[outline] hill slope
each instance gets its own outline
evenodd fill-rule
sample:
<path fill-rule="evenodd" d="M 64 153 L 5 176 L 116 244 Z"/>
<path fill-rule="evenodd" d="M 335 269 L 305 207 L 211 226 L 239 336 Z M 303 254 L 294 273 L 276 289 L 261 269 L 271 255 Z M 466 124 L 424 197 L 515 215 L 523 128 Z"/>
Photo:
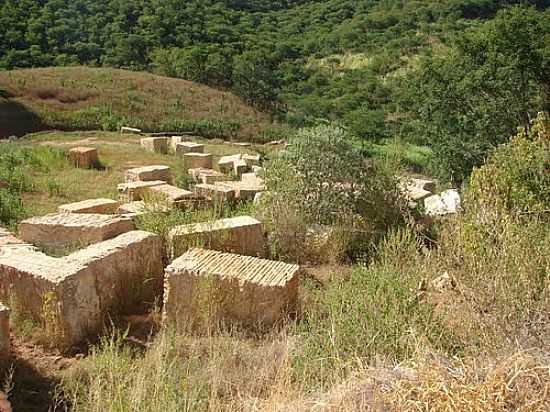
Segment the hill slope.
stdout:
<path fill-rule="evenodd" d="M 0 72 L 0 137 L 54 128 L 63 130 L 92 129 L 115 130 L 123 124 L 141 128 L 146 131 L 168 130 L 173 131 L 190 131 L 209 137 L 227 137 L 252 138 L 268 126 L 269 122 L 268 116 L 257 111 L 232 94 L 184 80 L 164 77 L 144 73 L 113 69 L 78 67 L 29 69 Z"/>

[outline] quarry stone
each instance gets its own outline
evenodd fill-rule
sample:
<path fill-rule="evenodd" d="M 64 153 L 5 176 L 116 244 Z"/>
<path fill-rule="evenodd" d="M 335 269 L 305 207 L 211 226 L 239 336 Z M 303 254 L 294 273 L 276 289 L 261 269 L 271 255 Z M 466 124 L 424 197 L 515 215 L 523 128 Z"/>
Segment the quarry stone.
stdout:
<path fill-rule="evenodd" d="M 128 169 L 125 174 L 126 182 L 145 181 L 164 181 L 170 183 L 172 182 L 172 174 L 169 166 L 163 165 L 152 165 L 150 166 L 145 166 L 136 168 Z"/>
<path fill-rule="evenodd" d="M 212 169 L 212 155 L 207 153 L 184 153 L 183 156 L 186 169 L 194 169 L 199 168 Z"/>
<path fill-rule="evenodd" d="M 235 154 L 237 155 L 233 155 L 225 156 L 221 157 L 218 162 L 218 166 L 220 171 L 227 174 L 232 173 L 234 172 L 235 168 L 235 163 L 241 161 L 242 159 L 242 155 L 240 154 Z"/>
<path fill-rule="evenodd" d="M 216 182 L 215 185 L 221 187 L 228 188 L 234 190 L 236 198 L 240 200 L 253 201 L 256 195 L 257 194 L 262 192 L 266 189 L 264 185 L 258 181 L 254 182 L 246 181 L 227 181 L 225 182 Z"/>
<path fill-rule="evenodd" d="M 10 309 L 4 305 L 0 301 L 0 360 L 8 357 L 9 355 L 11 345 L 10 342 Z"/>
<path fill-rule="evenodd" d="M 22 249 L 6 250 L 0 246 L 0 300 L 12 299 L 19 303 L 23 315 L 39 324 L 45 331 L 52 335 L 52 344 L 62 348 L 81 342 L 86 338 L 100 332 L 106 319 L 115 315 L 143 309 L 142 306 L 152 304 L 162 291 L 163 253 L 164 247 L 161 239 L 156 235 L 141 231 L 131 231 L 100 243 L 95 244 L 63 258 L 50 257 L 40 252 Z"/>
<path fill-rule="evenodd" d="M 236 197 L 235 190 L 229 187 L 225 187 L 212 184 L 197 184 L 194 188 L 195 192 L 200 196 L 202 196 L 210 200 L 220 202 L 229 202 L 235 200 Z"/>
<path fill-rule="evenodd" d="M 142 138 L 140 142 L 142 147 L 146 150 L 150 152 L 158 153 L 163 154 L 168 154 L 168 137 L 149 137 L 147 138 Z"/>
<path fill-rule="evenodd" d="M 165 279 L 163 320 L 165 324 L 174 326 L 177 332 L 183 333 L 210 326 L 214 326 L 220 322 L 236 322 L 250 326 L 270 326 L 283 319 L 291 312 L 295 311 L 297 304 L 300 267 L 296 265 L 203 249 L 191 249 L 166 268 Z"/>
<path fill-rule="evenodd" d="M 131 219 L 126 217 L 100 214 L 77 214 L 55 213 L 39 217 L 35 217 L 22 221 L 19 226 L 19 232 L 22 240 L 37 246 L 62 248 L 77 245 L 84 246 L 103 241 L 114 237 L 134 229 L 134 225 Z"/>
<path fill-rule="evenodd" d="M 260 155 L 244 154 L 242 157 L 242 158 L 246 163 L 249 168 L 251 168 L 254 166 L 260 166 Z"/>
<path fill-rule="evenodd" d="M 121 127 L 120 133 L 123 134 L 141 134 L 142 132 L 142 130 L 137 128 L 127 127 Z"/>
<path fill-rule="evenodd" d="M 174 153 L 176 153 L 176 147 L 178 143 L 183 143 L 181 142 L 189 141 L 190 137 L 188 136 L 171 136 L 170 139 L 170 151 Z"/>
<path fill-rule="evenodd" d="M 187 199 L 191 199 L 195 197 L 194 192 L 182 189 L 171 185 L 165 184 L 147 188 L 148 193 L 150 193 L 154 196 L 157 195 L 165 199 L 169 202 L 175 202 Z"/>
<path fill-rule="evenodd" d="M 97 214 L 115 214 L 119 206 L 119 202 L 111 199 L 102 198 L 98 199 L 91 199 L 79 202 L 62 205 L 58 207 L 58 213 L 79 213 L 90 214 L 88 213 Z"/>
<path fill-rule="evenodd" d="M 121 201 L 126 202 L 138 201 L 143 199 L 143 195 L 147 192 L 147 189 L 151 187 L 156 186 L 167 184 L 167 181 L 158 181 L 139 181 L 119 184 L 117 188 L 119 195 Z"/>
<path fill-rule="evenodd" d="M 199 247 L 251 256 L 263 256 L 265 252 L 265 243 L 263 226 L 261 222 L 249 216 L 240 216 L 238 217 L 221 219 L 210 222 L 199 223 L 177 226 L 170 231 L 168 237 L 169 246 L 172 259 L 180 256 L 190 248 L 195 247 Z"/>
<path fill-rule="evenodd" d="M 86 169 L 94 168 L 99 166 L 99 159 L 98 152 L 96 148 L 86 147 L 76 147 L 71 149 L 70 149 L 68 154 L 71 161 L 77 168 L 81 168 Z"/>
<path fill-rule="evenodd" d="M 184 142 L 177 143 L 176 146 L 176 151 L 175 149 L 176 154 L 182 155 L 186 153 L 204 153 L 204 145 L 202 144 L 197 143 L 193 142 L 188 142 L 182 141 Z"/>
<path fill-rule="evenodd" d="M 189 169 L 188 173 L 196 183 L 212 184 L 218 181 L 225 181 L 231 179 L 226 175 L 213 169 L 198 168 L 194 169 Z"/>
<path fill-rule="evenodd" d="M 445 191 L 438 195 L 434 195 L 429 197 L 424 200 L 424 205 L 427 216 L 442 216 L 446 215 L 459 213 L 461 210 L 461 199 L 460 195 L 457 190 L 453 189 Z"/>

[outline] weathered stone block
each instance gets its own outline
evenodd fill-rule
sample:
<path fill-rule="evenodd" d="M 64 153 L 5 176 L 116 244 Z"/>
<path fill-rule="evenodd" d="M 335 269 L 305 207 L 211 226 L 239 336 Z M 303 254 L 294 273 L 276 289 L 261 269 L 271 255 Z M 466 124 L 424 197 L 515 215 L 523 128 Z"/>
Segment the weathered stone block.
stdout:
<path fill-rule="evenodd" d="M 230 177 L 224 174 L 213 169 L 198 168 L 196 169 L 189 169 L 188 174 L 192 177 L 194 181 L 198 183 L 211 184 L 217 181 L 225 181 L 230 180 Z"/>
<path fill-rule="evenodd" d="M 235 162 L 239 162 L 243 159 L 241 154 L 235 154 L 237 155 L 233 155 L 225 156 L 221 157 L 218 162 L 218 166 L 220 171 L 227 174 L 232 173 L 234 173 L 235 167 Z"/>
<path fill-rule="evenodd" d="M 69 150 L 69 158 L 72 162 L 77 168 L 82 168 L 86 169 L 95 168 L 100 165 L 99 159 L 98 152 L 96 148 L 84 147 L 77 147 Z"/>
<path fill-rule="evenodd" d="M 39 323 L 45 332 L 51 335 L 52 343 L 63 348 L 80 342 L 89 336 L 100 332 L 106 317 L 140 309 L 144 303 L 151 304 L 162 292 L 163 252 L 164 248 L 160 236 L 140 231 L 133 231 L 94 245 L 63 258 L 54 258 L 39 252 L 26 249 L 10 249 L 0 248 L 0 300 L 17 302 L 20 315 Z"/>
<path fill-rule="evenodd" d="M 196 197 L 194 192 L 182 189 L 171 185 L 166 184 L 164 185 L 160 185 L 147 188 L 147 193 L 149 193 L 152 197 L 164 199 L 170 203 L 171 203 L 183 200 L 188 200 Z"/>
<path fill-rule="evenodd" d="M 253 183 L 249 181 L 228 181 L 226 182 L 216 182 L 215 184 L 216 186 L 228 188 L 234 190 L 236 195 L 236 198 L 240 200 L 253 201 L 256 194 L 263 192 L 265 190 L 265 186 L 261 183 Z"/>
<path fill-rule="evenodd" d="M 127 127 L 121 127 L 120 133 L 123 134 L 141 134 L 142 132 L 142 130 L 137 128 Z"/>
<path fill-rule="evenodd" d="M 235 200 L 236 197 L 235 190 L 229 187 L 218 186 L 214 184 L 197 184 L 194 188 L 195 192 L 200 196 L 202 196 L 210 200 L 218 202 L 229 202 Z"/>
<path fill-rule="evenodd" d="M 251 168 L 254 166 L 260 166 L 260 155 L 244 154 L 241 158 L 245 161 L 249 168 Z"/>
<path fill-rule="evenodd" d="M 212 155 L 207 153 L 183 153 L 185 168 L 190 169 L 200 168 L 211 169 L 212 167 Z"/>
<path fill-rule="evenodd" d="M 21 239 L 26 242 L 43 247 L 50 247 L 61 248 L 78 245 L 84 246 L 103 241 L 114 237 L 134 229 L 134 225 L 131 219 L 126 217 L 97 214 L 72 214 L 63 213 L 59 214 L 50 214 L 39 217 L 35 217 L 22 221 L 19 226 L 19 231 Z"/>
<path fill-rule="evenodd" d="M 460 195 L 457 190 L 451 189 L 443 192 L 439 195 L 434 195 L 429 197 L 424 200 L 425 211 L 428 216 L 441 216 L 458 213 L 462 210 L 461 205 L 461 199 Z"/>
<path fill-rule="evenodd" d="M 248 216 L 242 216 L 238 217 L 216 220 L 211 222 L 207 222 L 178 226 L 169 231 L 168 240 L 172 258 L 176 258 L 192 247 L 199 247 L 251 256 L 263 256 L 265 252 L 265 245 L 263 225 L 260 221 Z"/>
<path fill-rule="evenodd" d="M 140 142 L 142 147 L 147 151 L 156 153 L 167 154 L 168 152 L 168 137 L 150 137 L 148 138 L 143 138 Z"/>
<path fill-rule="evenodd" d="M 172 174 L 169 166 L 161 165 L 154 165 L 150 166 L 147 166 L 129 169 L 125 173 L 126 182 L 147 181 L 164 181 L 168 183 L 172 183 Z"/>
<path fill-rule="evenodd" d="M 204 153 L 204 145 L 202 144 L 197 143 L 193 142 L 188 142 L 182 141 L 184 142 L 177 143 L 176 146 L 176 154 L 181 155 L 185 154 L 186 153 Z"/>
<path fill-rule="evenodd" d="M 177 332 L 183 333 L 216 325 L 222 322 L 235 322 L 249 326 L 270 326 L 284 319 L 287 314 L 295 310 L 297 305 L 300 267 L 296 265 L 203 249 L 191 249 L 165 269 L 165 283 L 163 320 L 165 324 L 174 326 Z"/>
<path fill-rule="evenodd" d="M 79 202 L 68 204 L 62 205 L 58 207 L 58 213 L 64 213 L 105 214 L 115 214 L 119 206 L 119 202 L 109 199 L 99 198 L 101 199 L 91 199 Z"/>
<path fill-rule="evenodd" d="M 138 181 L 120 184 L 119 184 L 117 188 L 119 193 L 119 197 L 121 201 L 125 202 L 129 202 L 142 200 L 143 196 L 147 191 L 147 189 L 151 187 L 156 186 L 167 184 L 167 181 Z"/>
<path fill-rule="evenodd" d="M 245 173 L 247 172 L 249 168 L 245 160 L 241 159 L 234 162 L 234 167 L 233 172 L 235 176 L 240 177 Z"/>
<path fill-rule="evenodd" d="M 9 355 L 11 345 L 10 342 L 10 323 L 9 319 L 10 315 L 10 309 L 1 303 L 0 304 L 0 360 L 7 358 Z"/>

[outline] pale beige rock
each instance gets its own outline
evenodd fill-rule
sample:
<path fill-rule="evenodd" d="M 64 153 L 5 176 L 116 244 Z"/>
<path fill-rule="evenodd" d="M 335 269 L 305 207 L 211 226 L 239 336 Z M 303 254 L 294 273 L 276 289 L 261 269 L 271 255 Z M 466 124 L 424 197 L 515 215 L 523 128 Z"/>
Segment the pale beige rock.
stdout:
<path fill-rule="evenodd" d="M 296 265 L 203 249 L 192 249 L 174 261 L 165 269 L 165 278 L 163 323 L 175 327 L 177 332 L 184 333 L 198 329 L 214 327 L 219 323 L 235 322 L 250 326 L 270 326 L 282 320 L 291 312 L 295 311 L 297 305 L 300 267 Z"/>
<path fill-rule="evenodd" d="M 244 160 L 249 168 L 251 168 L 254 166 L 260 166 L 260 155 L 245 154 L 242 156 L 242 160 Z"/>
<path fill-rule="evenodd" d="M 131 219 L 126 217 L 100 214 L 79 214 L 55 213 L 39 217 L 35 217 L 22 221 L 19 225 L 19 231 L 21 239 L 26 242 L 37 246 L 61 248 L 75 246 L 84 246 L 103 241 L 114 237 L 134 229 L 134 225 Z"/>
<path fill-rule="evenodd" d="M 235 167 L 235 163 L 241 161 L 242 159 L 242 155 L 240 154 L 235 154 L 237 155 L 233 155 L 225 156 L 221 157 L 218 162 L 218 166 L 220 171 L 227 174 L 232 173 L 234 173 Z"/>
<path fill-rule="evenodd" d="M 221 187 L 228 188 L 234 190 L 236 198 L 240 200 L 253 201 L 256 194 L 263 192 L 265 190 L 265 186 L 262 184 L 254 183 L 247 181 L 229 181 L 225 182 L 216 182 L 215 185 Z"/>
<path fill-rule="evenodd" d="M 162 292 L 163 248 L 162 240 L 157 235 L 140 231 L 133 231 L 94 245 L 63 258 L 53 258 L 39 252 L 22 249 L 10 250 L 0 246 L 0 299 L 16 301 L 23 316 L 36 322 L 50 335 L 52 344 L 63 348 L 80 342 L 86 338 L 100 332 L 105 321 L 115 315 L 140 310 L 142 306 L 151 305 Z"/>
<path fill-rule="evenodd" d="M 140 142 L 142 147 L 146 150 L 150 152 L 158 153 L 163 154 L 168 154 L 168 137 L 150 137 L 148 138 L 142 138 Z"/>
<path fill-rule="evenodd" d="M 197 194 L 213 201 L 222 202 L 229 202 L 235 200 L 236 196 L 234 189 L 228 187 L 218 186 L 214 184 L 196 184 L 194 189 Z"/>
<path fill-rule="evenodd" d="M 170 139 L 170 150 L 172 153 L 176 153 L 176 145 L 179 143 L 186 141 L 187 138 L 183 136 L 172 136 Z"/>
<path fill-rule="evenodd" d="M 208 153 L 184 153 L 183 156 L 186 169 L 192 169 L 199 168 L 212 169 L 212 155 Z"/>
<path fill-rule="evenodd" d="M 120 133 L 123 134 L 141 134 L 142 132 L 142 130 L 137 128 L 127 127 L 121 127 Z"/>
<path fill-rule="evenodd" d="M 127 202 L 138 201 L 143 199 L 143 195 L 147 192 L 147 188 L 155 186 L 164 185 L 168 183 L 165 181 L 138 181 L 136 182 L 124 183 L 118 185 L 117 189 L 119 193 L 119 197 L 122 202 Z"/>
<path fill-rule="evenodd" d="M 175 149 L 176 154 L 181 155 L 185 154 L 186 153 L 204 153 L 204 145 L 202 144 L 197 143 L 193 142 L 181 142 L 176 144 L 176 151 Z"/>
<path fill-rule="evenodd" d="M 237 217 L 217 220 L 211 222 L 207 222 L 177 226 L 170 231 L 168 237 L 169 246 L 172 259 L 179 256 L 192 247 L 202 247 L 227 252 L 237 253 L 242 255 L 257 256 L 263 256 L 265 252 L 265 243 L 263 226 L 261 222 L 249 216 L 241 216 Z"/>
<path fill-rule="evenodd" d="M 194 169 L 189 169 L 188 173 L 193 179 L 196 183 L 212 184 L 218 181 L 225 181 L 230 180 L 230 177 L 224 174 L 213 169 L 198 168 Z"/>
<path fill-rule="evenodd" d="M 10 319 L 9 321 L 10 313 L 10 309 L 3 305 L 0 301 L 0 360 L 8 357 L 9 355 L 11 345 L 10 342 Z"/>
<path fill-rule="evenodd" d="M 170 167 L 165 165 L 152 165 L 150 166 L 145 166 L 136 168 L 128 169 L 125 174 L 126 182 L 147 181 L 164 181 L 168 183 L 172 183 L 172 175 Z"/>
<path fill-rule="evenodd" d="M 83 213 L 87 214 L 91 213 L 100 214 L 115 214 L 119 206 L 119 202 L 111 199 L 102 198 L 98 199 L 91 199 L 79 202 L 62 205 L 58 207 L 58 213 Z"/>
<path fill-rule="evenodd" d="M 242 174 L 246 173 L 249 169 L 248 165 L 244 159 L 240 159 L 240 160 L 235 161 L 233 167 L 233 171 L 234 175 L 240 178 Z"/>
<path fill-rule="evenodd" d="M 153 197 L 158 196 L 164 199 L 170 203 L 175 202 L 182 200 L 191 199 L 195 197 L 194 192 L 182 189 L 171 185 L 166 184 L 164 185 L 160 185 L 147 188 L 147 192 L 153 196 Z"/>
<path fill-rule="evenodd" d="M 72 162 L 77 168 L 81 168 L 88 169 L 98 167 L 100 164 L 99 159 L 98 152 L 96 148 L 86 147 L 76 147 L 69 150 L 69 158 Z"/>
<path fill-rule="evenodd" d="M 172 208 L 165 202 L 153 202 L 135 201 L 133 202 L 125 203 L 118 208 L 117 213 L 123 215 L 129 216 L 133 218 L 144 214 L 148 212 L 163 213 L 168 213 Z"/>

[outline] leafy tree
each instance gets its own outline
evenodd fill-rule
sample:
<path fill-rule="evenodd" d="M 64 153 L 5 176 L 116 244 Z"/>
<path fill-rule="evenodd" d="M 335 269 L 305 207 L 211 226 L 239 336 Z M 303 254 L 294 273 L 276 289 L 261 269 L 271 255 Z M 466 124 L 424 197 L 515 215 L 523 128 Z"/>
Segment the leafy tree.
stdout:
<path fill-rule="evenodd" d="M 421 129 L 416 133 L 423 133 L 427 141 L 434 145 L 437 172 L 442 176 L 460 183 L 468 176 L 474 166 L 480 165 L 491 148 L 500 143 L 513 133 L 516 127 L 529 128 L 531 118 L 539 111 L 549 107 L 550 65 L 550 13 L 540 13 L 531 8 L 517 7 L 499 13 L 494 21 L 489 22 L 479 29 L 470 31 L 458 38 L 453 49 L 447 53 L 427 59 L 416 73 L 407 80 L 411 88 L 403 103 L 403 107 L 411 107 Z"/>

